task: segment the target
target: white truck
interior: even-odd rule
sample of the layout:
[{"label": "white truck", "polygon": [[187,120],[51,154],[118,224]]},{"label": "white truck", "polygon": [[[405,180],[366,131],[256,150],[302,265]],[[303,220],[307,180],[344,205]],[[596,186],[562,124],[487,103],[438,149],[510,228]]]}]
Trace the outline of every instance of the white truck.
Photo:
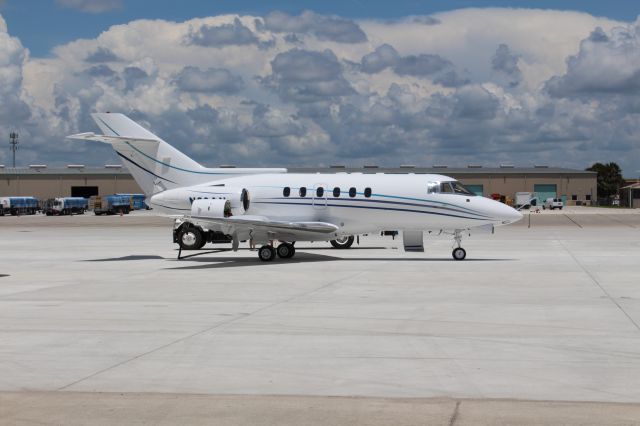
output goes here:
[{"label": "white truck", "polygon": [[523,208],[527,209],[531,206],[537,206],[537,197],[536,199],[534,193],[530,192],[516,192],[515,195],[514,206],[516,209]]},{"label": "white truck", "polygon": [[543,205],[543,209],[548,209],[553,210],[557,208],[561,210],[562,210],[563,206],[563,204],[562,199],[558,198],[547,198],[544,203]]}]

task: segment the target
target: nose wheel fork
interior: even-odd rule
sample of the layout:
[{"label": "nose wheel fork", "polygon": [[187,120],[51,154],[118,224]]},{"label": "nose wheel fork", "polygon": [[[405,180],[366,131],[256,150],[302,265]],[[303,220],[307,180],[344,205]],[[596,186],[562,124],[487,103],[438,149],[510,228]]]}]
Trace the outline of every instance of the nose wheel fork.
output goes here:
[{"label": "nose wheel fork", "polygon": [[452,252],[452,256],[454,260],[464,260],[466,257],[466,250],[461,247],[462,235],[462,231],[460,230],[455,230],[454,235],[454,239],[457,246]]}]

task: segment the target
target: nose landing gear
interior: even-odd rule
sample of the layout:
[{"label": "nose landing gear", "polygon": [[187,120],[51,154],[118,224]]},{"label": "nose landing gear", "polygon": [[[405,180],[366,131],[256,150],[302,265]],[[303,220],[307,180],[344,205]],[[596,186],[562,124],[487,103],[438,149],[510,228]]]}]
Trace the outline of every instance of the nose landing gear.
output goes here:
[{"label": "nose landing gear", "polygon": [[461,247],[461,243],[462,237],[461,230],[455,230],[454,235],[454,239],[457,246],[452,252],[452,256],[454,260],[464,260],[466,257],[466,251]]}]

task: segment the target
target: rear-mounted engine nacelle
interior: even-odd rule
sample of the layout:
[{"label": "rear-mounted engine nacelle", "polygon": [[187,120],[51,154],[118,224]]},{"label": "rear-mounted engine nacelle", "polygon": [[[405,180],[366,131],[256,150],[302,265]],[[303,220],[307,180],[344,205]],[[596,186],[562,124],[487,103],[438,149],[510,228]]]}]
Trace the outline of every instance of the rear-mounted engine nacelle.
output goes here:
[{"label": "rear-mounted engine nacelle", "polygon": [[191,217],[216,218],[223,218],[232,216],[231,200],[219,199],[200,199],[198,200],[194,200],[191,206]]},{"label": "rear-mounted engine nacelle", "polygon": [[243,188],[226,188],[225,192],[229,193],[224,196],[231,201],[231,206],[233,215],[240,215],[244,214],[249,209],[250,205],[250,196],[248,190]]}]

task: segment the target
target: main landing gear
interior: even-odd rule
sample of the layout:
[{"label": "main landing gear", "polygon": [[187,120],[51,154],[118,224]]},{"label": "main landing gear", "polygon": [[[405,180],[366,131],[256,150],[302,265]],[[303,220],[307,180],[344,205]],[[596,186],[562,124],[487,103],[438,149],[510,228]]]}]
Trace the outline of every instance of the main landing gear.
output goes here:
[{"label": "main landing gear", "polygon": [[454,239],[457,246],[452,252],[452,256],[454,260],[464,260],[466,256],[466,252],[461,246],[462,234],[461,230],[456,230],[454,233]]},{"label": "main landing gear", "polygon": [[178,243],[182,250],[197,250],[202,248],[206,243],[203,233],[201,230],[193,226],[183,226],[178,235]]},{"label": "main landing gear", "polygon": [[350,248],[353,244],[355,239],[354,236],[344,236],[330,241],[330,242],[333,247],[337,249],[345,249]]},{"label": "main landing gear", "polygon": [[258,251],[258,256],[260,260],[265,262],[274,260],[277,256],[281,258],[286,259],[292,258],[295,254],[295,248],[293,244],[288,242],[284,242],[279,244],[276,248],[270,245],[265,245],[261,247]]}]

